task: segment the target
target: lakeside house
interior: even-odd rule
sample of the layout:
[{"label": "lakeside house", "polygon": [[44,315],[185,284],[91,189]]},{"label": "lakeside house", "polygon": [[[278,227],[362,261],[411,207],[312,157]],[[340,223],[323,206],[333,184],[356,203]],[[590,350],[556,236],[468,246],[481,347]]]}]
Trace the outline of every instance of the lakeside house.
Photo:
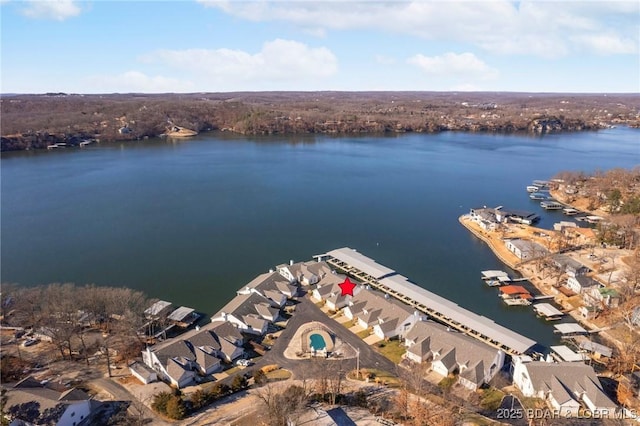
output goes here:
[{"label": "lakeside house", "polygon": [[318,262],[312,261],[295,263],[291,260],[288,265],[284,264],[276,266],[276,269],[280,275],[286,279],[291,283],[296,283],[306,286],[316,284],[327,275],[331,273],[331,268],[324,262]]},{"label": "lakeside house", "polygon": [[505,352],[485,344],[471,337],[431,321],[417,321],[407,333],[404,344],[407,348],[405,358],[418,363],[431,361],[431,370],[444,377],[454,373],[458,373],[458,382],[470,390],[476,390],[484,384],[489,382],[503,366],[505,361]]},{"label": "lakeside house", "polygon": [[[340,284],[344,282],[346,278],[346,275],[334,273],[331,273],[324,276],[311,293],[312,298],[316,301],[320,302],[324,302],[325,306],[332,311],[336,311],[349,305],[349,304],[352,299],[352,295],[343,295]],[[356,285],[353,291],[355,295],[362,289],[359,282],[352,279],[352,283]]]},{"label": "lakeside house", "polygon": [[505,240],[505,244],[508,250],[515,254],[519,259],[524,260],[529,260],[541,257],[546,255],[548,251],[545,247],[533,241],[521,239],[509,239]]},{"label": "lakeside house", "polygon": [[211,322],[229,322],[240,329],[243,332],[258,335],[264,335],[272,322],[276,321],[279,315],[279,309],[272,305],[273,301],[258,293],[254,292],[250,292],[245,294],[239,294],[228,303],[217,313],[211,316]]},{"label": "lakeside house", "polygon": [[416,322],[422,320],[425,316],[407,305],[375,291],[361,288],[350,301],[343,311],[344,315],[351,320],[356,320],[358,325],[365,329],[371,329],[374,334],[382,339],[404,338],[408,332]]},{"label": "lakeside house", "polygon": [[222,362],[230,363],[244,355],[244,350],[242,346],[244,338],[238,329],[229,323],[210,323],[201,328],[192,330],[177,338],[168,340],[145,349],[142,353],[143,362],[157,373],[157,377],[167,381],[176,387],[180,388],[193,384],[198,375],[208,375],[222,370]]},{"label": "lakeside house", "polygon": [[616,404],[607,396],[595,372],[591,366],[578,362],[566,362],[552,363],[540,361],[532,361],[530,357],[523,356],[514,358],[514,368],[513,373],[514,383],[526,397],[534,397],[542,399],[562,417],[577,417],[580,409],[586,409],[602,418],[614,415],[617,408]]},{"label": "lakeside house", "polygon": [[565,284],[565,286],[575,293],[578,294],[584,294],[592,288],[599,288],[604,286],[594,279],[590,277],[583,275],[576,275],[574,276],[569,276]]},{"label": "lakeside house", "polygon": [[11,387],[6,387],[6,402],[2,413],[12,420],[10,425],[21,425],[50,424],[58,426],[76,426],[82,424],[87,424],[87,419],[99,404],[93,403],[88,394],[78,388],[72,388],[61,392],[28,376]]},{"label": "lakeside house", "polygon": [[550,256],[551,260],[556,268],[565,273],[571,277],[581,276],[591,272],[591,269],[577,260],[576,260],[565,254],[556,253]]}]

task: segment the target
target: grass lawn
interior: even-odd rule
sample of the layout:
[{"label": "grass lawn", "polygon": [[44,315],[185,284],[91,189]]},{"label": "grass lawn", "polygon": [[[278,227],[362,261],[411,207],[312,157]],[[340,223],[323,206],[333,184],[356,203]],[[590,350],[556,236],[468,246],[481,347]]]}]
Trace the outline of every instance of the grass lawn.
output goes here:
[{"label": "grass lawn", "polygon": [[235,373],[240,370],[240,368],[236,366],[224,371],[225,374],[231,375]]},{"label": "grass lawn", "polygon": [[403,346],[399,340],[393,340],[386,342],[381,342],[375,345],[374,344],[374,348],[383,355],[396,364],[400,363],[402,359],[402,355],[406,352],[406,348]]},{"label": "grass lawn", "polygon": [[269,381],[276,381],[285,380],[289,379],[292,375],[290,371],[283,369],[276,369],[278,370],[271,371],[268,373],[266,375]]},{"label": "grass lawn", "polygon": [[488,410],[496,410],[499,406],[505,394],[501,391],[495,388],[488,388],[482,392],[482,398],[480,404],[482,407]]},{"label": "grass lawn", "polygon": [[362,339],[363,339],[369,336],[370,334],[368,328],[357,333],[357,336]]}]

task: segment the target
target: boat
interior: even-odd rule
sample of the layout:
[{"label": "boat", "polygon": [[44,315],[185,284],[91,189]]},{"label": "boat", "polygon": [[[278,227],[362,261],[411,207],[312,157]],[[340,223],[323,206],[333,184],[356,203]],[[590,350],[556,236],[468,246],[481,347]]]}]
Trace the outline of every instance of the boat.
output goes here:
[{"label": "boat", "polygon": [[549,181],[545,180],[534,180],[532,183],[532,185],[537,187],[541,189],[550,187],[549,186]]},{"label": "boat", "polygon": [[580,212],[579,210],[572,208],[564,208],[563,211],[564,214],[569,216],[573,216],[579,214]]},{"label": "boat", "polygon": [[165,136],[175,138],[185,138],[195,136],[199,133],[196,131],[178,126],[174,125],[164,133]]},{"label": "boat", "polygon": [[484,270],[486,271],[481,271],[482,279],[486,281],[494,280],[501,281],[508,281],[511,279],[510,278],[506,272],[499,270]]},{"label": "boat", "polygon": [[526,306],[531,305],[531,301],[527,299],[521,298],[507,298],[503,299],[506,304],[510,306],[518,306],[518,305],[522,306]]},{"label": "boat", "polygon": [[564,206],[560,203],[554,200],[545,200],[540,203],[541,207],[547,210],[560,210],[564,208]]},{"label": "boat", "polygon": [[534,185],[531,185],[526,187],[527,192],[533,193],[538,191],[540,189],[539,187]]},{"label": "boat", "polygon": [[549,198],[550,197],[546,194],[538,192],[534,192],[529,195],[529,197],[530,199],[535,200],[548,200]]}]

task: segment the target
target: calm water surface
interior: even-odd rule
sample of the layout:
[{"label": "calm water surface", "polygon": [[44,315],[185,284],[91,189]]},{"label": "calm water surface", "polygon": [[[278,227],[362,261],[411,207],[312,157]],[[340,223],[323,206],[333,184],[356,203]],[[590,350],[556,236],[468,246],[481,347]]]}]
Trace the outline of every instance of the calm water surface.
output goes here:
[{"label": "calm water surface", "polygon": [[269,268],[292,259],[299,261],[337,247],[350,246],[400,272],[424,287],[547,345],[555,340],[550,326],[536,318],[529,307],[506,307],[479,278],[481,269],[504,269],[488,248],[458,223],[458,217],[472,207],[501,205],[540,212],[544,216],[539,226],[550,227],[563,215],[541,211],[537,202],[529,200],[524,187],[534,179],[548,179],[561,170],[592,170],[634,166],[640,163],[640,132],[622,127],[594,133],[576,133],[538,137],[450,133],[434,135],[411,134],[389,137],[328,137],[322,136],[249,138],[210,134],[180,142],[160,140],[120,144],[97,144],[87,148],[45,152],[2,153],[1,168],[1,281],[30,285],[54,282],[127,286],[145,291],[148,295],[193,307],[208,314],[214,313],[234,295],[235,290]]}]

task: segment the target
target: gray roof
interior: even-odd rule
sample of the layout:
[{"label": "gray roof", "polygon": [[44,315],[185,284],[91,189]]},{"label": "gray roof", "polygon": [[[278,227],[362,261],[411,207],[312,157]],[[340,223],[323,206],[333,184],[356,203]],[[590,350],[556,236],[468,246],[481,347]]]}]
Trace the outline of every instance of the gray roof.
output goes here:
[{"label": "gray roof", "polygon": [[602,388],[593,368],[585,364],[577,362],[570,362],[550,363],[538,361],[534,361],[525,364],[527,370],[535,391],[552,391],[555,399],[559,402],[564,402],[566,398],[565,392],[575,393],[585,391],[589,399],[601,407],[615,407],[615,405],[607,396]]},{"label": "gray roof", "polygon": [[429,309],[433,310],[442,314],[448,318],[498,342],[520,353],[524,353],[536,344],[535,340],[530,339],[496,323],[488,318],[481,316],[461,307],[453,302],[447,299],[420,287],[410,282],[406,277],[399,275],[394,276],[382,279],[379,283],[425,306]]},{"label": "gray roof", "polygon": [[581,333],[586,333],[587,331],[577,323],[560,323],[562,324],[558,324],[554,325],[555,330],[560,333],[562,334]]},{"label": "gray roof", "polygon": [[176,360],[172,358],[170,358],[167,363],[167,372],[169,376],[178,382],[180,382],[184,377],[189,376],[193,377],[195,375],[192,371],[188,369]]},{"label": "gray roof", "polygon": [[159,314],[164,310],[170,307],[171,306],[171,302],[161,300],[156,302],[151,306],[144,311],[145,315],[150,316],[155,316]]},{"label": "gray roof", "polygon": [[590,277],[582,275],[579,275],[573,278],[577,281],[581,288],[587,288],[599,286],[602,286],[602,284]]},{"label": "gray roof", "polygon": [[192,346],[184,340],[180,339],[181,340],[170,341],[170,344],[163,346],[159,348],[152,348],[156,354],[157,357],[164,366],[168,365],[169,360],[175,357],[182,357],[190,360],[194,360],[195,358],[193,351]]},{"label": "gray roof", "polygon": [[371,276],[377,279],[379,279],[387,275],[393,274],[394,270],[381,265],[369,258],[348,247],[337,249],[328,252],[327,255],[346,263]]},{"label": "gray roof", "polygon": [[460,373],[460,377],[461,377],[477,385],[481,385],[483,383],[485,375],[485,369],[484,364],[482,360],[478,360],[476,363],[469,366]]},{"label": "gray roof", "polygon": [[479,360],[483,361],[485,366],[490,366],[496,355],[498,350],[490,346],[462,333],[455,331],[448,331],[447,327],[431,321],[417,321],[407,334],[406,339],[418,342],[415,346],[428,338],[431,351],[441,351],[443,354],[451,348],[456,348],[455,355],[456,361],[461,365],[471,365],[475,363]]},{"label": "gray roof", "polygon": [[589,269],[587,266],[565,254],[552,254],[552,258],[555,263],[564,268],[567,268],[572,270],[577,271],[581,269]]},{"label": "gray roof", "polygon": [[425,337],[418,341],[413,345],[407,349],[407,351],[418,356],[422,358],[426,357],[426,355],[430,353],[431,348],[430,341],[430,337]]},{"label": "gray roof", "polygon": [[604,345],[589,341],[582,341],[580,344],[580,348],[591,352],[599,354],[606,357],[612,357],[613,351],[611,348]]},{"label": "gray roof", "polygon": [[216,323],[212,323],[212,331],[219,337],[226,340],[230,341],[243,340],[243,336],[239,330],[232,324],[228,322],[224,322],[220,323],[218,322]]},{"label": "gray roof", "polygon": [[508,240],[513,246],[517,248],[522,252],[526,252],[534,254],[543,254],[549,251],[545,247],[538,243],[533,241],[520,239],[512,239]]},{"label": "gray roof", "polygon": [[129,365],[129,368],[134,371],[138,374],[144,377],[146,377],[152,374],[155,374],[155,372],[145,364],[141,362],[136,361]]},{"label": "gray roof", "polygon": [[[46,410],[55,407],[59,404],[69,405],[75,402],[89,400],[89,396],[85,392],[75,388],[70,389],[64,392],[59,392],[46,386],[29,376],[19,382],[12,388],[8,389],[6,395],[7,399],[6,408],[9,408],[15,405],[33,402],[39,403],[39,412],[42,413]],[[64,414],[61,411],[59,415]]]},{"label": "gray roof", "polygon": [[196,362],[202,369],[206,371],[215,366],[220,365],[220,360],[212,354],[203,349],[197,348],[196,351]]},{"label": "gray roof", "polygon": [[540,314],[546,317],[549,317],[563,315],[563,313],[552,305],[548,303],[541,303],[533,305],[534,310]]},{"label": "gray roof", "polygon": [[411,307],[392,298],[386,298],[383,293],[373,290],[362,289],[356,293],[352,300],[354,303],[363,302],[365,303],[365,307],[368,311],[375,310],[380,310],[381,312],[380,316],[387,319],[396,318],[400,320],[404,320],[409,316],[413,315],[414,311]]},{"label": "gray roof", "polygon": [[192,308],[181,306],[175,310],[167,317],[169,320],[178,321],[178,322],[182,321],[187,317],[194,312],[194,309]]}]

